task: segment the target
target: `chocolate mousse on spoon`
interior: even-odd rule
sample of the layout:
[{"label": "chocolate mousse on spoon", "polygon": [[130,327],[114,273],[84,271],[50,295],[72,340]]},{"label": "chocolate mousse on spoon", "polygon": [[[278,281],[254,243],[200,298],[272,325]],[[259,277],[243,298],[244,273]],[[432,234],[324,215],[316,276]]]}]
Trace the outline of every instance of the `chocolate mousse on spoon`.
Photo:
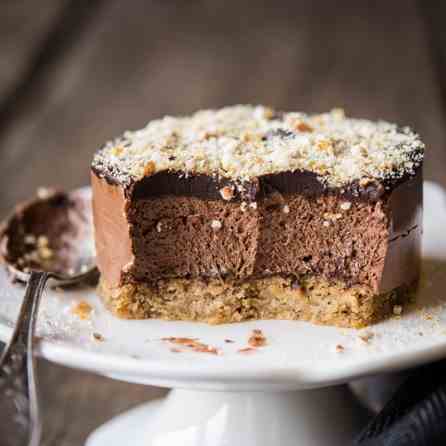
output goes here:
[{"label": "chocolate mousse on spoon", "polygon": [[36,198],[18,206],[13,213],[0,228],[0,259],[6,266],[13,278],[27,283],[25,294],[13,334],[0,359],[0,414],[10,422],[1,424],[0,436],[6,441],[6,445],[19,444],[17,439],[22,439],[30,445],[37,446],[40,438],[40,423],[34,375],[33,354],[33,340],[40,298],[48,280],[59,286],[80,283],[96,272],[95,254],[91,210],[91,198],[87,190],[81,189],[68,193],[53,190],[41,189]]}]

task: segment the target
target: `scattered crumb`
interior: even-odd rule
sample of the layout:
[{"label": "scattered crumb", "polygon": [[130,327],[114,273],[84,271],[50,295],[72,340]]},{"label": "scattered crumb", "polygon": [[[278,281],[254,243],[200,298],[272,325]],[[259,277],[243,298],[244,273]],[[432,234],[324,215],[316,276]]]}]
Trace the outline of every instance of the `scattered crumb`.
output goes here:
[{"label": "scattered crumb", "polygon": [[72,313],[79,317],[82,320],[86,320],[90,318],[91,313],[93,309],[91,305],[87,302],[82,300],[80,302],[75,305],[72,309]]},{"label": "scattered crumb", "polygon": [[212,346],[199,342],[196,338],[176,337],[166,337],[161,340],[180,345],[191,348],[195,352],[208,353],[218,355],[222,353],[216,348]]},{"label": "scattered crumb", "polygon": [[183,350],[173,347],[174,348],[170,348],[170,351],[174,353],[179,353],[183,352]]},{"label": "scattered crumb", "polygon": [[96,341],[103,342],[105,339],[100,333],[94,332],[92,336],[93,336],[93,337]]},{"label": "scattered crumb", "polygon": [[282,209],[282,212],[286,214],[289,214],[290,210],[290,209],[288,205],[284,205]]},{"label": "scattered crumb", "polygon": [[265,337],[260,329],[254,329],[252,332],[251,336],[249,337],[248,342],[249,346],[254,347],[261,347],[266,345],[267,343],[266,337]]},{"label": "scattered crumb", "polygon": [[235,341],[230,339],[225,339],[224,342],[227,343],[235,343]]},{"label": "scattered crumb", "polygon": [[358,336],[358,339],[362,342],[366,344],[367,344],[373,339],[374,335],[374,333],[372,332],[365,332],[367,333],[363,333]]},{"label": "scattered crumb", "polygon": [[198,340],[198,338],[177,337],[165,337],[161,339],[161,340],[173,343],[180,344],[178,345],[193,346]]},{"label": "scattered crumb", "polygon": [[244,347],[246,348],[239,349],[238,352],[241,353],[252,353],[256,351],[258,349],[251,347]]},{"label": "scattered crumb", "polygon": [[111,150],[111,154],[114,156],[120,156],[123,152],[124,151],[123,147],[117,146],[118,147],[115,147]]},{"label": "scattered crumb", "polygon": [[335,352],[340,353],[345,351],[345,349],[343,345],[339,344],[338,343],[335,347]]},{"label": "scattered crumb", "polygon": [[393,308],[393,314],[398,316],[402,314],[403,308],[401,305],[395,305]]}]

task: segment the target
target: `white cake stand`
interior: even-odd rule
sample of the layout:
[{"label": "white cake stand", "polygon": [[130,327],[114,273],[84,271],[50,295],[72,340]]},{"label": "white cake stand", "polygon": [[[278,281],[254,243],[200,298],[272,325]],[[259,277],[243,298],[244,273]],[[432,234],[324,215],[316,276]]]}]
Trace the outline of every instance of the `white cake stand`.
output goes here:
[{"label": "white cake stand", "polygon": [[[357,429],[358,409],[340,387],[328,387],[368,375],[399,370],[439,358],[446,354],[446,299],[442,299],[446,281],[446,238],[443,231],[446,226],[446,194],[438,185],[425,183],[425,200],[423,277],[417,305],[412,308],[405,308],[402,315],[363,330],[351,330],[317,326],[302,322],[280,321],[263,321],[215,326],[194,323],[153,321],[127,321],[116,319],[105,310],[93,289],[48,291],[43,300],[39,318],[39,354],[50,361],[131,382],[169,387],[175,389],[163,400],[149,403],[116,418],[95,431],[87,442],[87,446],[205,446],[242,445],[246,446],[295,445],[309,446],[350,444],[353,431]],[[9,338],[23,292],[23,286],[11,284],[5,273],[0,272],[0,337],[4,342]],[[172,352],[173,345],[162,339],[170,336],[196,338],[221,350],[220,355],[187,351]],[[268,339],[268,345],[253,352],[241,353],[253,328],[260,328]],[[71,311],[80,299],[87,300],[93,308],[90,319],[82,320]],[[336,351],[337,344],[343,346],[343,352]],[[94,333],[100,334],[104,340],[98,340]]]}]

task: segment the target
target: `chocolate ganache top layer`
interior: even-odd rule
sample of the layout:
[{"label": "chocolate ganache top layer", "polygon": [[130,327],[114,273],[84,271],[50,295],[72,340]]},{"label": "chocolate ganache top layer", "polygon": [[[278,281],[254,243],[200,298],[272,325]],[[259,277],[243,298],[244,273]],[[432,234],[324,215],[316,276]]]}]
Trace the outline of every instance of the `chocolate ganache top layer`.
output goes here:
[{"label": "chocolate ganache top layer", "polygon": [[[357,195],[358,184],[363,189],[375,183],[382,186],[398,183],[402,178],[414,175],[423,161],[424,145],[416,134],[407,127],[402,128],[383,121],[373,122],[362,119],[346,118],[342,110],[337,109],[327,113],[312,115],[297,112],[283,113],[261,106],[244,106],[240,105],[216,110],[200,111],[189,117],[168,117],[150,122],[144,129],[125,132],[123,136],[108,143],[96,153],[92,165],[95,174],[127,189],[146,177],[157,177],[156,183],[168,189],[178,187],[182,177],[187,178],[187,187],[191,193],[202,195],[215,188],[212,182],[228,183],[236,190],[247,192],[251,196],[263,190],[265,185],[270,182],[293,183],[298,189],[304,185],[316,191],[322,187],[331,189],[346,188]],[[299,172],[299,184],[291,172]],[[159,177],[163,171],[166,175]]]}]

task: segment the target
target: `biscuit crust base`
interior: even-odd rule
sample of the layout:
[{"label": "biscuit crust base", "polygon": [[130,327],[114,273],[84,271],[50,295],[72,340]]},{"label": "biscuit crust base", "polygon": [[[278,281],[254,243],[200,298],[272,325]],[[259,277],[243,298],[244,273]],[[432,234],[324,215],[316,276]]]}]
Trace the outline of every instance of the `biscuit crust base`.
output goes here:
[{"label": "biscuit crust base", "polygon": [[384,294],[376,295],[369,287],[362,285],[349,286],[339,281],[329,282],[322,277],[312,276],[299,279],[272,276],[270,277],[241,282],[224,279],[186,279],[180,278],[159,280],[155,287],[144,283],[130,283],[114,288],[110,287],[102,277],[100,281],[99,293],[106,307],[120,318],[135,319],[154,319],[196,321],[218,324],[263,319],[301,320],[319,324],[343,327],[360,328],[377,322],[391,315],[395,305],[405,304],[413,297],[417,284],[400,287]]}]

